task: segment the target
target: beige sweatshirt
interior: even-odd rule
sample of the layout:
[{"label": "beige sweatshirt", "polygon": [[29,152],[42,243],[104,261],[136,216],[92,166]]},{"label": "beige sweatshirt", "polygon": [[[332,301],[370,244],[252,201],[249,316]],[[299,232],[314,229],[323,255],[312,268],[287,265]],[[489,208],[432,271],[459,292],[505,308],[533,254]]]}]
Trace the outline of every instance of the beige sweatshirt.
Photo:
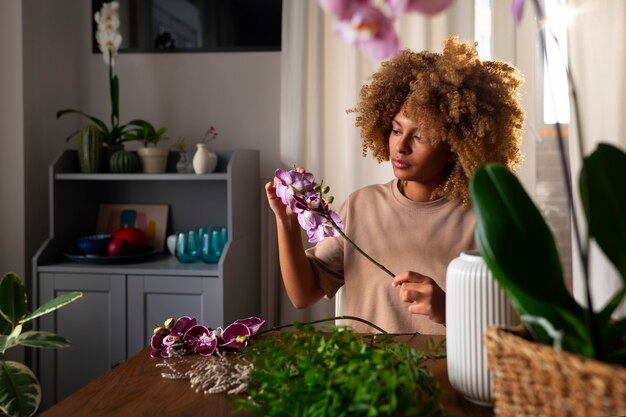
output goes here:
[{"label": "beige sweatshirt", "polygon": [[[402,195],[397,186],[399,180],[393,180],[386,184],[368,186],[352,193],[341,207],[338,213],[344,223],[344,232],[364,251],[395,274],[405,271],[414,271],[432,278],[445,291],[447,265],[463,251],[475,248],[474,235],[475,217],[470,208],[463,208],[456,203],[443,199],[430,202],[413,202]],[[401,301],[398,288],[391,285],[392,278],[373,264],[341,237],[324,239],[314,247],[307,250],[307,256],[312,266],[316,281],[328,298],[333,297],[338,289],[343,286],[344,314],[365,318],[389,332],[419,332],[423,334],[445,334],[445,327],[429,320],[426,316],[413,314],[408,311],[408,303]],[[348,324],[360,332],[376,332],[370,326],[351,320]]]}]

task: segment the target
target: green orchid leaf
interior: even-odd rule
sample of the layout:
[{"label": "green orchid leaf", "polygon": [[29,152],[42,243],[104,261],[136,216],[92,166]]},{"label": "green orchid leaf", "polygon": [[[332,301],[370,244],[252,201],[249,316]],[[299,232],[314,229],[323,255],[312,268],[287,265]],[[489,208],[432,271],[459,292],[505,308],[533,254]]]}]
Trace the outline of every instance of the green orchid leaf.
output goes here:
[{"label": "green orchid leaf", "polygon": [[70,303],[83,296],[82,292],[73,292],[66,294],[62,295],[44,304],[37,309],[33,312],[25,317],[19,322],[23,323],[29,321],[53,311]]},{"label": "green orchid leaf", "polygon": [[482,247],[480,249],[498,280],[505,280],[524,291],[530,296],[573,312],[580,313],[581,309],[569,293],[564,282],[560,260],[554,239],[548,227],[540,213],[524,190],[517,177],[503,166],[496,164],[487,164],[479,167],[472,178],[470,186],[470,193],[477,220],[476,230],[481,236]]},{"label": "green orchid leaf", "polygon": [[5,335],[0,336],[0,354],[4,354],[5,351],[11,347],[16,345],[19,337],[22,331],[22,325],[17,325],[8,336],[3,336]]},{"label": "green orchid leaf", "polygon": [[617,308],[620,305],[626,294],[626,287],[624,287],[619,291],[609,300],[605,306],[601,311],[596,314],[597,322],[602,326],[609,322],[611,316]]},{"label": "green orchid leaf", "polygon": [[[472,178],[470,185],[470,193],[477,220],[475,235],[477,244],[494,277],[509,297],[513,305],[519,313],[546,318],[556,328],[564,331],[571,339],[567,347],[586,356],[594,352],[584,321],[584,311],[571,296],[565,285],[560,261],[553,237],[543,218],[515,176],[503,166],[496,164],[487,164],[479,167]],[[551,338],[543,331],[535,329],[535,335],[541,342],[551,344]]]},{"label": "green orchid leaf", "polygon": [[[108,133],[108,128],[105,123],[101,120],[93,116],[87,114],[81,111],[72,109],[66,109],[64,110],[58,111],[56,117],[59,118],[66,114],[72,113],[81,115],[87,118],[97,125],[105,137]],[[66,138],[66,142],[67,141],[76,134],[78,130],[76,132]]]},{"label": "green orchid leaf", "polygon": [[584,160],[580,181],[581,197],[588,223],[590,236],[594,238],[607,257],[615,266],[620,273],[623,281],[626,285],[626,223],[626,188],[623,183],[626,176],[626,154],[614,146],[606,144],[599,144],[596,150]]},{"label": "green orchid leaf", "polygon": [[27,314],[28,308],[28,302],[25,288],[20,278],[14,273],[11,272],[4,275],[0,281],[0,314],[4,320],[15,325]]},{"label": "green orchid leaf", "polygon": [[22,332],[17,339],[17,343],[26,346],[36,348],[62,348],[71,346],[71,342],[67,339],[63,337],[53,333],[42,331],[29,331],[27,332]]},{"label": "green orchid leaf", "polygon": [[41,391],[39,382],[31,370],[21,363],[10,361],[0,361],[0,412],[12,417],[29,417],[33,415],[38,408],[41,401]]}]

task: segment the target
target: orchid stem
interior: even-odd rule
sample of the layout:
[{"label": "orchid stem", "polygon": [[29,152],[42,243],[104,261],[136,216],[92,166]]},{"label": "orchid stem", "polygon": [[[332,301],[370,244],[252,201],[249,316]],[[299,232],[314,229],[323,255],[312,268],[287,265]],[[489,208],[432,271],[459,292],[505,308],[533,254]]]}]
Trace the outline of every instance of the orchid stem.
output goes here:
[{"label": "orchid stem", "polygon": [[377,330],[382,334],[388,335],[389,333],[380,327],[369,321],[365,319],[355,316],[345,315],[341,315],[328,318],[325,318],[307,322],[305,323],[295,322],[283,325],[276,326],[266,330],[261,331],[256,334],[257,336],[266,333],[273,331],[280,330],[286,328],[293,327],[297,324],[316,324],[330,321],[341,320],[352,320],[361,322],[368,325],[373,328]]},{"label": "orchid stem", "polygon": [[[584,241],[579,225],[577,211],[575,207],[569,165],[566,157],[564,140],[561,125],[557,120],[555,126],[560,154],[561,164],[574,232],[575,242],[581,258],[583,276],[587,306],[585,313],[585,318],[591,334],[593,346],[596,358],[602,359],[604,355],[591,297],[588,260],[589,232],[588,227],[585,232]],[[580,112],[573,78],[567,64],[565,68],[569,85],[574,112],[574,118],[578,128],[578,144],[581,160],[584,151],[583,146],[583,133]],[[537,16],[537,23],[540,36],[540,42],[546,65],[549,66],[546,42],[546,33],[545,24],[546,16],[538,0],[533,0]],[[583,169],[580,180],[586,183],[587,179]],[[556,103],[553,89],[549,90],[553,97],[553,103]],[[558,40],[553,33],[552,35],[558,46]]]},{"label": "orchid stem", "polygon": [[366,253],[348,237],[334,221],[330,216],[324,216],[345,240],[346,240],[359,252],[378,267],[389,275],[393,278],[397,274],[395,274],[389,270],[384,266],[375,260]]}]

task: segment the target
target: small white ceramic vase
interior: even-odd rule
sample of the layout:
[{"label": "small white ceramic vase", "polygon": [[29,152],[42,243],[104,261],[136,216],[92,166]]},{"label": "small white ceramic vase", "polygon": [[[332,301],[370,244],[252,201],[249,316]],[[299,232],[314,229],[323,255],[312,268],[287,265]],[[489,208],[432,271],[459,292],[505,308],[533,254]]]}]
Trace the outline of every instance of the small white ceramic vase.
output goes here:
[{"label": "small white ceramic vase", "polygon": [[197,149],[194,155],[193,160],[193,167],[196,174],[202,174],[209,173],[213,172],[216,168],[217,164],[217,155],[213,152],[209,152],[206,147],[206,144],[197,144]]},{"label": "small white ceramic vase", "polygon": [[172,234],[167,237],[166,241],[167,247],[171,255],[175,255],[176,247],[177,236],[176,234]]},{"label": "small white ceramic vase", "polygon": [[446,342],[448,374],[451,386],[471,402],[491,407],[494,401],[491,380],[487,366],[487,353],[484,343],[484,335],[488,326],[495,325],[513,326],[519,323],[519,319],[504,292],[493,278],[489,269],[478,251],[467,251],[462,253],[449,264],[446,277]]}]

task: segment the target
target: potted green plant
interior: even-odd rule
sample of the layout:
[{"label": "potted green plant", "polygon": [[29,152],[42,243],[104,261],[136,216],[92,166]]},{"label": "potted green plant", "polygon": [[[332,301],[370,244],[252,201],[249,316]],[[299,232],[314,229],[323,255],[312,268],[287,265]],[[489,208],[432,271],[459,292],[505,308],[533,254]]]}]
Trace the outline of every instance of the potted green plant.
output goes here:
[{"label": "potted green plant", "polygon": [[[56,117],[59,118],[67,114],[78,114],[90,120],[93,125],[100,131],[103,145],[105,170],[112,154],[119,150],[123,149],[124,136],[132,123],[121,124],[119,114],[119,81],[118,76],[113,74],[113,68],[118,49],[122,41],[122,37],[118,30],[120,22],[118,10],[120,4],[116,1],[108,3],[104,3],[100,11],[95,13],[94,18],[98,25],[96,39],[105,63],[108,67],[109,90],[111,106],[110,125],[99,118],[76,109],[64,109],[57,112]],[[79,128],[66,138],[66,142],[79,133]]]},{"label": "potted green plant", "polygon": [[140,141],[144,145],[136,151],[141,160],[143,173],[162,173],[166,171],[167,165],[167,160],[169,153],[169,149],[164,147],[158,147],[159,142],[164,139],[163,135],[167,129],[164,127],[157,129],[150,123],[144,120],[135,119],[127,124],[130,126],[136,126],[123,136],[123,141]]},{"label": "potted green plant", "polygon": [[[476,242],[494,277],[507,294],[524,323],[524,331],[514,332],[507,329],[490,328],[487,334],[487,345],[496,394],[496,414],[501,416],[526,415],[561,415],[567,407],[569,416],[606,415],[624,415],[626,411],[626,318],[616,320],[611,317],[626,295],[626,189],[622,183],[626,173],[626,153],[612,145],[601,144],[589,155],[584,157],[578,183],[587,227],[583,229],[578,223],[566,157],[562,155],[562,165],[574,229],[574,235],[584,275],[586,305],[579,304],[571,295],[566,286],[556,244],[549,227],[515,175],[502,166],[494,164],[479,167],[474,174],[470,186],[471,198],[477,219]],[[594,309],[590,292],[589,249],[591,240],[595,241],[618,272],[624,284],[603,307]],[[534,1],[541,38],[545,39],[543,11],[539,3]],[[573,78],[568,74],[571,85],[573,108],[577,110],[578,106]],[[555,126],[561,150],[565,148],[559,123]],[[537,378],[537,384],[527,384],[528,378]],[[575,111],[575,121],[580,127],[579,112]],[[524,2],[516,1],[520,13]]]},{"label": "potted green plant", "polygon": [[[4,354],[7,349],[20,345],[33,348],[60,348],[70,346],[70,342],[61,336],[48,332],[33,330],[32,321],[37,318],[53,311],[81,297],[82,293],[74,292],[62,295],[42,305],[33,312],[29,313],[26,291],[21,279],[15,273],[7,273],[0,280],[0,355]],[[41,390],[39,382],[31,370],[23,364],[13,361],[0,361],[0,414],[13,417],[32,416],[37,410],[41,400]]]}]

